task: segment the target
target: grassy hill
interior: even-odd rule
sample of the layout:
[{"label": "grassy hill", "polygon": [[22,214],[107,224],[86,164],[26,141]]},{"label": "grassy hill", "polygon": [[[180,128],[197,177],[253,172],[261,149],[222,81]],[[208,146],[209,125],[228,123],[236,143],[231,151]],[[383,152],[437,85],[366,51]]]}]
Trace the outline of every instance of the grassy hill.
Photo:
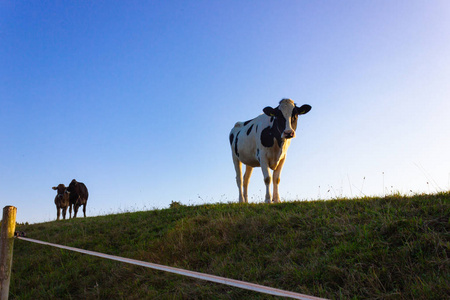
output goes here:
[{"label": "grassy hill", "polygon": [[[448,299],[450,295],[450,192],[433,195],[420,195],[411,197],[391,196],[380,198],[303,202],[290,202],[270,205],[262,204],[221,204],[194,206],[184,206],[174,202],[170,209],[130,213],[17,226],[17,230],[26,231],[27,237],[59,244],[222,276],[315,296],[336,299]],[[16,239],[10,292],[12,299],[276,299],[276,297],[176,275],[35,244]]]}]

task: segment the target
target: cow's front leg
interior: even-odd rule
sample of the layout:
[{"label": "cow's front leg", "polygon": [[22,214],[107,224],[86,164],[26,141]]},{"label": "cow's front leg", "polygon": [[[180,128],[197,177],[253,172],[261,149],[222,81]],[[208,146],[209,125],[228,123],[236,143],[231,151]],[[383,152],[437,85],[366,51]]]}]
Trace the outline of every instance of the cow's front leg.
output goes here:
[{"label": "cow's front leg", "polygon": [[60,207],[57,207],[57,220],[61,219],[60,218],[60,209],[61,211]]},{"label": "cow's front leg", "polygon": [[265,203],[271,203],[272,201],[271,197],[270,186],[272,179],[270,172],[270,170],[268,166],[261,164],[262,173],[263,173],[264,180],[266,187]]},{"label": "cow's front leg", "polygon": [[285,162],[285,158],[284,158],[282,159],[281,159],[276,169],[274,170],[273,175],[273,202],[277,203],[281,202],[280,196],[279,195],[278,188],[280,181],[281,170],[282,170],[284,162]]},{"label": "cow's front leg", "polygon": [[245,200],[243,196],[243,187],[242,168],[242,164],[239,160],[239,159],[233,156],[233,160],[235,168],[236,174],[236,182],[238,187],[239,193],[239,203],[245,203]]},{"label": "cow's front leg", "polygon": [[245,203],[248,203],[248,188],[249,182],[253,169],[253,168],[247,165],[243,180],[243,195]]},{"label": "cow's front leg", "polygon": [[65,208],[62,208],[62,214],[64,221],[66,217],[66,215],[67,207],[63,207]]}]

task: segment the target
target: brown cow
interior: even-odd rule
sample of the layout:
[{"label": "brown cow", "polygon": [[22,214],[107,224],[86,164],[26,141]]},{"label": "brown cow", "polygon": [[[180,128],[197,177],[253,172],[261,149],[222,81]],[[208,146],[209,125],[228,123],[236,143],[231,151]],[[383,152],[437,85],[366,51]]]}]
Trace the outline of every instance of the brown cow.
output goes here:
[{"label": "brown cow", "polygon": [[52,189],[57,191],[57,194],[54,201],[57,209],[57,220],[59,220],[61,211],[62,210],[63,219],[65,219],[66,215],[67,208],[69,207],[70,203],[70,198],[69,194],[70,194],[67,190],[64,184],[60,184],[56,187],[52,187]]},{"label": "brown cow", "polygon": [[72,204],[74,208],[74,217],[75,219],[77,214],[79,206],[83,205],[83,209],[84,217],[86,217],[86,208],[88,197],[89,196],[88,191],[84,183],[80,182],[77,182],[74,178],[67,188],[67,191],[70,192],[70,206],[69,211],[71,216],[72,208]]}]

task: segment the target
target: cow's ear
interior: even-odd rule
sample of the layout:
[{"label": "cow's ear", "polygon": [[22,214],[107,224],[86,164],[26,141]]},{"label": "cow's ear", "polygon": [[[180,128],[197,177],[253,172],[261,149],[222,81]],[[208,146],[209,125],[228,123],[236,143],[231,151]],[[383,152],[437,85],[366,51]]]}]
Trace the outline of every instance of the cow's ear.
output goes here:
[{"label": "cow's ear", "polygon": [[53,190],[57,190],[57,187],[52,187]]},{"label": "cow's ear", "polygon": [[263,110],[264,113],[269,116],[275,116],[276,114],[276,110],[274,108],[267,106],[269,107],[265,107]]},{"label": "cow's ear", "polygon": [[296,107],[297,113],[297,115],[305,114],[309,112],[310,111],[312,107],[310,105],[306,104],[300,107]]}]

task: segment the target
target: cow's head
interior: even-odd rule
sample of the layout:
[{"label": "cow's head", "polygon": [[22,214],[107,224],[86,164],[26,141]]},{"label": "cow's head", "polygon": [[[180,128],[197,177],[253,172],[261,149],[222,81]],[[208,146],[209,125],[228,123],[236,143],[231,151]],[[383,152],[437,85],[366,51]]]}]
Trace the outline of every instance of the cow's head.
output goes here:
[{"label": "cow's head", "polygon": [[282,99],[279,104],[279,106],[275,108],[269,107],[264,108],[263,111],[265,114],[274,118],[274,124],[277,128],[283,138],[289,139],[295,137],[295,131],[297,127],[297,119],[299,115],[306,114],[311,110],[311,106],[306,104],[301,106],[302,107],[297,107],[295,103],[290,99]]},{"label": "cow's head", "polygon": [[59,184],[58,186],[54,187],[52,187],[52,189],[57,191],[57,197],[60,198],[61,198],[65,195],[63,194],[70,193],[67,190],[67,189],[64,184]]}]

